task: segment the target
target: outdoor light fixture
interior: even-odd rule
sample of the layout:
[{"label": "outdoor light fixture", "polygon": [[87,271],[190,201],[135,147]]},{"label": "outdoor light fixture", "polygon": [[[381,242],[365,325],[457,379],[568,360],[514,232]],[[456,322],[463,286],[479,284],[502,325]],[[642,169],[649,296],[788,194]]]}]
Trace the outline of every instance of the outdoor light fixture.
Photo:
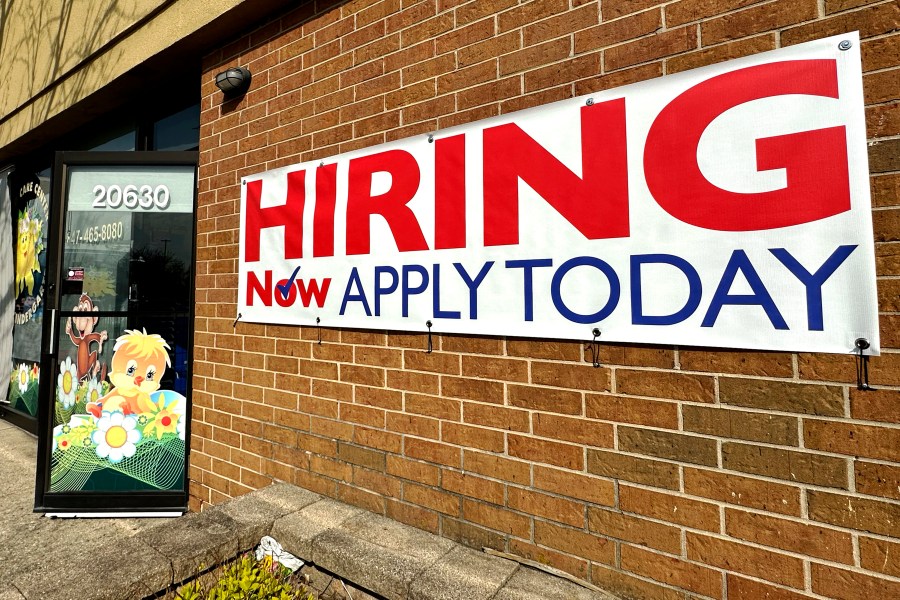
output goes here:
[{"label": "outdoor light fixture", "polygon": [[217,87],[222,91],[225,96],[237,96],[246,92],[249,88],[251,82],[252,76],[249,70],[243,67],[232,67],[216,75],[215,82]]}]

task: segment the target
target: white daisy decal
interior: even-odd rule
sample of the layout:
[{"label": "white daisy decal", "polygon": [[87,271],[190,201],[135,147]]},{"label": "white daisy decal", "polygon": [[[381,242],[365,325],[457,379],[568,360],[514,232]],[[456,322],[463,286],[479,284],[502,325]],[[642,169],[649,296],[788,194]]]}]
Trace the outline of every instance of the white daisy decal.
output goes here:
[{"label": "white daisy decal", "polygon": [[141,432],[136,429],[137,420],[133,415],[126,416],[120,411],[104,412],[97,423],[97,430],[93,432],[91,438],[96,446],[96,453],[101,458],[108,458],[110,462],[116,463],[135,454],[137,442],[141,439]]},{"label": "white daisy decal", "polygon": [[102,386],[96,379],[89,379],[87,390],[85,397],[85,403],[97,403],[103,394]]},{"label": "white daisy decal", "polygon": [[178,419],[177,428],[177,432],[179,437],[183,442],[185,439],[185,433],[186,419],[183,413]]},{"label": "white daisy decal", "polygon": [[17,381],[20,393],[24,394],[27,390],[30,379],[30,373],[28,369],[24,363],[19,365],[17,372]]},{"label": "white daisy decal", "polygon": [[70,357],[67,357],[65,361],[60,365],[60,372],[58,376],[58,384],[57,395],[58,401],[62,403],[63,407],[67,409],[75,404],[77,385],[78,384],[76,367],[72,362]]}]

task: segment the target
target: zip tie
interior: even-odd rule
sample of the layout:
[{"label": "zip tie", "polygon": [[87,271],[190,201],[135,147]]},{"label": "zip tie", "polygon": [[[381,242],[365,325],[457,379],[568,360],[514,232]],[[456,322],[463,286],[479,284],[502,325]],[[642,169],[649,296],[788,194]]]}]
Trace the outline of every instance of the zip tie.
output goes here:
[{"label": "zip tie", "polygon": [[432,328],[432,322],[433,321],[429,320],[425,322],[428,329],[427,346],[426,354],[429,354],[433,352],[433,344],[431,328]]}]

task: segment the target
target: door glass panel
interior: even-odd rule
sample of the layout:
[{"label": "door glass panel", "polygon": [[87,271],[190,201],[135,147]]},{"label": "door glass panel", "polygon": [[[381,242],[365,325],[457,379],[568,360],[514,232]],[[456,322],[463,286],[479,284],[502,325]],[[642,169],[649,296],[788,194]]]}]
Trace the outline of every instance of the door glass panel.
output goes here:
[{"label": "door glass panel", "polygon": [[38,173],[13,173],[10,177],[13,201],[13,216],[15,231],[15,280],[14,284],[15,314],[12,355],[13,371],[11,378],[8,399],[12,408],[33,417],[37,415],[38,393],[40,378],[41,344],[44,310],[44,292],[47,254],[50,180],[48,171]]},{"label": "door glass panel", "polygon": [[191,276],[195,168],[191,166],[91,166],[69,166],[61,270],[60,309],[56,325],[56,374],[50,456],[49,492],[140,492],[184,490],[185,447],[188,413],[188,349],[190,344]]}]

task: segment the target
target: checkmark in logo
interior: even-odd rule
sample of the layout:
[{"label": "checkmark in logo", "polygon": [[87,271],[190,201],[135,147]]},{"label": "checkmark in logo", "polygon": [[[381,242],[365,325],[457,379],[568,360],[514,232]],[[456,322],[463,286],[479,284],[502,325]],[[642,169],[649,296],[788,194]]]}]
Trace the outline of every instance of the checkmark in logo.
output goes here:
[{"label": "checkmark in logo", "polygon": [[283,298],[287,299],[290,290],[293,285],[295,279],[301,267],[297,266],[291,275],[288,279],[285,284],[276,284],[276,287],[280,293],[281,292]]}]

